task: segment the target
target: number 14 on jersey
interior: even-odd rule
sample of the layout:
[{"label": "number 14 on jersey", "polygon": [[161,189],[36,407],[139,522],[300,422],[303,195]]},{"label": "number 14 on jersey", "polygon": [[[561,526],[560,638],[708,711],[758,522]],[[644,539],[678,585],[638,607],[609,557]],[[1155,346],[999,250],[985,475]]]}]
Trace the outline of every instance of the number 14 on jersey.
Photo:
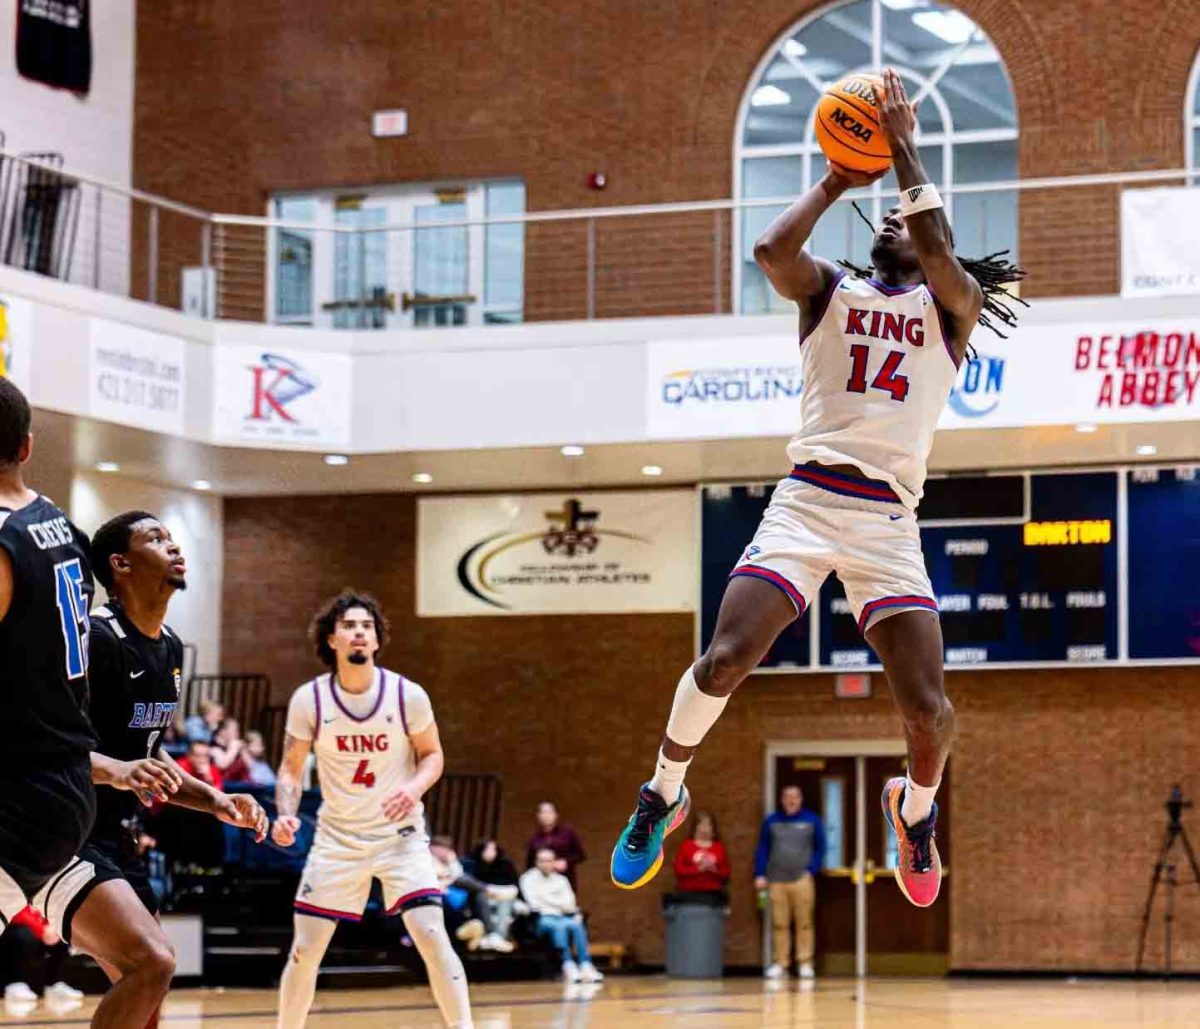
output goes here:
[{"label": "number 14 on jersey", "polygon": [[[895,402],[904,402],[909,390],[909,378],[898,373],[905,356],[903,351],[892,350],[887,352],[869,387],[888,393]],[[851,344],[850,349],[852,368],[846,387],[849,392],[865,394],[868,388],[867,381],[868,365],[871,354],[871,347],[865,344]]]}]

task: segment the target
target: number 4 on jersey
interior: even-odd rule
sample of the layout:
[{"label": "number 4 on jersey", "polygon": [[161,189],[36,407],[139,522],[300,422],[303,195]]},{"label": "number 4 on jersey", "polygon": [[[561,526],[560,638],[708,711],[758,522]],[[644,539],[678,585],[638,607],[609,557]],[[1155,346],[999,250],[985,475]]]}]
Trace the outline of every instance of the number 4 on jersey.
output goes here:
[{"label": "number 4 on jersey", "polygon": [[368,770],[369,760],[363,759],[358,765],[351,781],[354,784],[363,785],[368,788],[374,787],[376,780],[376,775]]},{"label": "number 4 on jersey", "polygon": [[[896,374],[905,355],[902,351],[889,351],[878,372],[871,383],[871,387],[889,393],[894,401],[903,402],[909,390],[909,381],[907,376]],[[867,388],[866,376],[868,360],[870,356],[870,347],[864,344],[853,344],[850,348],[852,363],[852,371],[846,387],[849,392],[865,393]]]}]

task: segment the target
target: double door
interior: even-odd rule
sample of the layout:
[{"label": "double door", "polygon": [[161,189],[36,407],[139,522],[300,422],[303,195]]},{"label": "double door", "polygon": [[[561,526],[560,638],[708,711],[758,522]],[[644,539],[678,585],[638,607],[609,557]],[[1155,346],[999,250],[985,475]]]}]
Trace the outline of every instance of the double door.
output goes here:
[{"label": "double door", "polygon": [[[906,774],[903,743],[863,746],[862,751],[825,753],[820,745],[774,753],[768,760],[768,795],[777,798],[784,785],[800,786],[806,808],[820,814],[825,824],[827,844],[825,866],[818,881],[815,920],[818,973],[828,975],[938,975],[948,970],[950,896],[946,882],[938,901],[928,909],[916,909],[904,897],[894,879],[897,856],[895,840],[882,813],[880,799],[884,784],[893,776]],[[950,769],[948,765],[938,796],[938,848],[945,870],[951,867]],[[765,946],[769,948],[770,933],[765,932]]]},{"label": "double door", "polygon": [[[272,320],[277,323],[360,330],[484,324],[487,305],[484,298],[486,249],[506,240],[493,228],[490,241],[484,226],[457,224],[486,216],[488,190],[483,183],[461,187],[412,187],[373,192],[281,197],[275,200],[272,213],[277,219],[314,224],[314,231],[299,226],[275,229],[272,234]],[[520,277],[519,252],[515,274]]]}]

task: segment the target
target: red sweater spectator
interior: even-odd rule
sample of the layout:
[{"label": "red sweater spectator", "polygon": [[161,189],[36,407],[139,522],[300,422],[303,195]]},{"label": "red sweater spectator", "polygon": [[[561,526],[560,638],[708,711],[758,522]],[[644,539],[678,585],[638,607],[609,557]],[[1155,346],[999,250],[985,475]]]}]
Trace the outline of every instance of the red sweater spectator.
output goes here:
[{"label": "red sweater spectator", "polygon": [[677,878],[677,887],[680,892],[719,892],[725,890],[731,871],[726,851],[719,838],[714,817],[706,812],[698,812],[692,837],[683,842],[675,858],[674,867]]},{"label": "red sweater spectator", "polygon": [[219,791],[223,791],[224,780],[220,771],[212,760],[210,750],[210,744],[201,741],[193,740],[189,745],[187,754],[178,760],[179,767],[184,771]]},{"label": "red sweater spectator", "polygon": [[586,858],[580,838],[574,829],[559,822],[557,808],[549,801],[539,804],[536,817],[537,821],[535,832],[529,841],[527,851],[527,868],[535,867],[538,850],[547,849],[553,851],[556,857],[555,870],[565,875],[571,884],[573,890],[577,890],[576,875],[576,866]]}]

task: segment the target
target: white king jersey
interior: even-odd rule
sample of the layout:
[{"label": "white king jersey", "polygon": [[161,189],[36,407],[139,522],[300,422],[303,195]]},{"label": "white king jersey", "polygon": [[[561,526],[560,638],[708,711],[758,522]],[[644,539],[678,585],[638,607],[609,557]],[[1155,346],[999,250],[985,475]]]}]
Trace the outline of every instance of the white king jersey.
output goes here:
[{"label": "white king jersey", "polygon": [[957,365],[939,310],[925,284],[897,288],[843,274],[836,279],[824,305],[813,310],[814,319],[801,342],[802,389],[801,428],[787,448],[793,463],[849,464],[892,487],[906,507],[914,510],[922,494],[927,460],[938,420],[957,376]]},{"label": "white king jersey", "polygon": [[[321,828],[366,840],[394,837],[399,826],[414,825],[424,832],[423,805],[418,804],[412,815],[400,822],[388,821],[382,812],[382,802],[413,776],[418,762],[409,734],[424,731],[434,720],[426,691],[395,672],[379,669],[377,682],[366,694],[348,695],[325,673],[299,689],[292,702],[302,701],[305,712],[314,709],[312,738],[322,797],[319,819]],[[294,714],[289,710],[289,733]],[[310,690],[311,699],[303,694]]]}]

